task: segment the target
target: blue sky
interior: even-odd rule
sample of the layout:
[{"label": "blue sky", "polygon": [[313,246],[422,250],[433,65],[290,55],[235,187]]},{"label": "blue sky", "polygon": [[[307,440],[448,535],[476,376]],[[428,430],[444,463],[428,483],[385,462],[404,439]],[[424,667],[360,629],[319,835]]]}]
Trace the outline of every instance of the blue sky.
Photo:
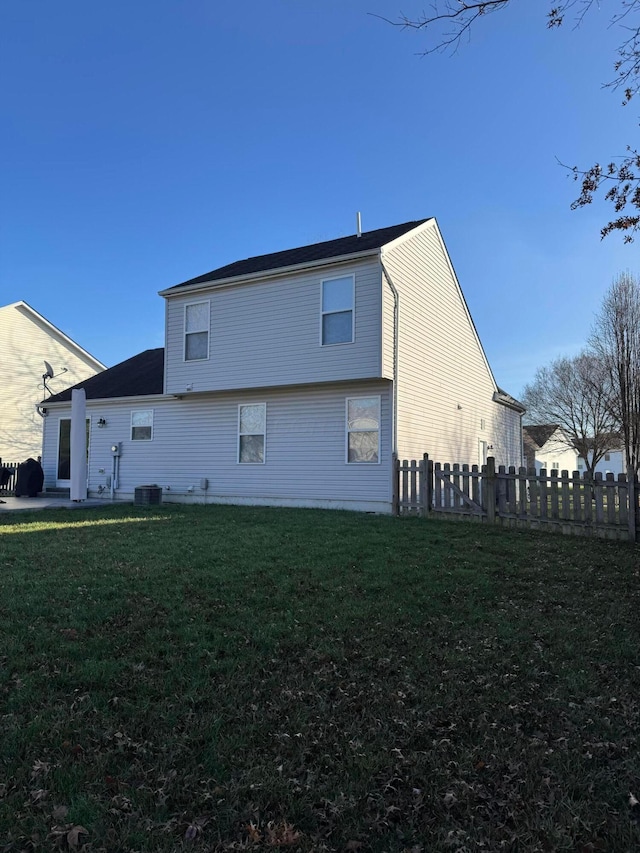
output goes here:
[{"label": "blue sky", "polygon": [[508,10],[486,18],[454,55],[419,56],[425,37],[391,27],[374,16],[419,15],[425,4],[395,0],[256,0],[223,4],[209,0],[94,0],[4,0],[0,6],[0,305],[23,299],[108,366],[163,342],[164,304],[157,291],[234,260],[354,233],[357,210],[361,211],[364,231],[427,216],[436,216],[498,384],[517,396],[539,367],[558,355],[575,353],[584,342],[603,295],[617,272],[637,269],[637,243],[627,247],[616,234],[601,242],[598,232],[611,213],[601,202],[574,213],[569,208],[577,187],[555,161],[587,166],[622,153],[637,129],[637,114],[600,85],[610,77],[618,33],[607,29],[607,13],[595,9],[580,28],[545,29],[545,4],[516,0]]}]

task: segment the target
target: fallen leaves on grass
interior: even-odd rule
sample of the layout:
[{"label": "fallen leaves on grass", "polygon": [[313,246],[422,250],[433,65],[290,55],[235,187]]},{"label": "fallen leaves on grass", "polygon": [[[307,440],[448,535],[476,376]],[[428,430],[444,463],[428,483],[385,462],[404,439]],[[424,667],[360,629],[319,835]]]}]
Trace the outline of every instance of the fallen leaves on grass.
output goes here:
[{"label": "fallen leaves on grass", "polygon": [[187,841],[194,841],[201,833],[203,829],[209,821],[209,818],[205,816],[201,816],[194,819],[187,828],[184,834],[184,839]]},{"label": "fallen leaves on grass", "polygon": [[303,833],[298,830],[291,824],[285,821],[269,821],[261,831],[260,826],[252,821],[246,827],[249,842],[256,845],[263,842],[266,846],[275,848],[292,846],[300,843],[303,838]]},{"label": "fallen leaves on grass", "polygon": [[50,832],[47,840],[52,841],[62,849],[76,850],[80,847],[82,835],[89,836],[88,830],[81,825],[69,824],[65,825],[57,825],[52,828]]}]

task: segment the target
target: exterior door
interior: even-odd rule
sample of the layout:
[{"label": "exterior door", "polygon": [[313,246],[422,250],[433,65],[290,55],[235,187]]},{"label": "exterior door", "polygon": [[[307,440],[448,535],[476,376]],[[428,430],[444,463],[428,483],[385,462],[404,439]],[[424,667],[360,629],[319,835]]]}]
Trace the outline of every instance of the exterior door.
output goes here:
[{"label": "exterior door", "polygon": [[487,456],[488,446],[487,441],[479,440],[479,465],[481,466],[486,465],[487,461]]},{"label": "exterior door", "polygon": [[[71,418],[62,418],[59,422],[58,445],[56,483],[57,487],[70,488],[71,447]],[[90,418],[86,418],[86,443],[87,463],[89,458],[90,428]]]}]

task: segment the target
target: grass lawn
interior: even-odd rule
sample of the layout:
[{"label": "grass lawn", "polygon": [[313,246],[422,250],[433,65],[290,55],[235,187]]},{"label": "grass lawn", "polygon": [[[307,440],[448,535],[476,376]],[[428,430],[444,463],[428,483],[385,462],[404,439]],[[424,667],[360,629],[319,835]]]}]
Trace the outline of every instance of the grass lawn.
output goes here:
[{"label": "grass lawn", "polygon": [[4,515],[0,519],[0,851],[106,851],[110,853],[249,850],[352,851],[458,851],[609,851],[617,853],[640,850],[640,825],[629,805],[629,791],[640,797],[640,548],[618,543],[505,530],[477,525],[331,512],[238,507],[126,507]]}]

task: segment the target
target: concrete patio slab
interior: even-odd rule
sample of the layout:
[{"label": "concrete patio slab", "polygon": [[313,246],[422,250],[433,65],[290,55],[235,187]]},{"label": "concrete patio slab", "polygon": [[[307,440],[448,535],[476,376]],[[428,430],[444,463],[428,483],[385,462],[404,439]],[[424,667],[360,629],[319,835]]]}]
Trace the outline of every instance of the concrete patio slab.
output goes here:
[{"label": "concrete patio slab", "polygon": [[109,506],[119,502],[108,500],[102,500],[88,499],[80,502],[72,501],[68,498],[64,497],[53,497],[43,494],[33,498],[26,497],[4,496],[0,496],[0,513],[20,511],[29,511],[49,509],[75,509],[92,508]]}]

